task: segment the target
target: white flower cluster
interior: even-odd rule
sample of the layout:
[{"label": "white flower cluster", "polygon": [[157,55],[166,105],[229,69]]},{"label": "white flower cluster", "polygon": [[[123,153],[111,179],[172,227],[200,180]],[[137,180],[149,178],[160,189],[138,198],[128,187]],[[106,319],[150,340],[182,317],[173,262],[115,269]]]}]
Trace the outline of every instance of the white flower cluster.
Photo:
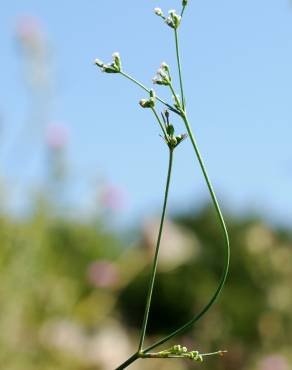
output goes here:
[{"label": "white flower cluster", "polygon": [[[179,26],[181,22],[181,15],[178,15],[175,10],[169,10],[168,14],[170,15],[167,17],[165,17],[163,11],[161,10],[162,9],[157,7],[153,9],[155,14],[163,19],[167,25],[174,29],[177,29]],[[184,8],[187,4],[187,1],[183,1],[183,6]]]},{"label": "white flower cluster", "polygon": [[103,72],[110,73],[117,73],[121,72],[122,65],[121,64],[121,60],[120,56],[118,52],[116,52],[112,54],[112,56],[113,62],[109,64],[106,64],[101,61],[102,60],[97,59],[96,58],[94,63],[99,67],[100,67]]},{"label": "white flower cluster", "polygon": [[165,62],[163,62],[157,72],[155,76],[152,80],[154,84],[162,85],[166,85],[167,86],[170,84],[171,80],[170,72],[169,67]]},{"label": "white flower cluster", "polygon": [[176,10],[172,10],[174,9],[168,11],[169,15],[165,20],[165,23],[169,26],[174,29],[177,29],[179,27],[181,20],[181,16],[176,13]]}]

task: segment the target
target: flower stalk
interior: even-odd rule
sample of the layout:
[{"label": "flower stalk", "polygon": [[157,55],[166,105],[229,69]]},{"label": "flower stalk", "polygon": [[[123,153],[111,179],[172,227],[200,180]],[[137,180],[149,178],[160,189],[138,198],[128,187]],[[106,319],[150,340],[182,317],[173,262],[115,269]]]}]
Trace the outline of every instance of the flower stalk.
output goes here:
[{"label": "flower stalk", "polygon": [[[197,351],[189,351],[187,348],[180,345],[176,345],[168,349],[157,352],[149,352],[161,345],[186,331],[196,322],[202,318],[213,305],[220,294],[224,286],[228,275],[230,256],[230,246],[228,232],[217,198],[208,174],[196,140],[194,135],[186,112],[186,104],[184,91],[178,32],[184,14],[189,2],[188,0],[182,0],[181,4],[182,8],[179,14],[174,10],[169,10],[167,18],[164,14],[161,8],[155,8],[154,13],[163,20],[166,25],[173,29],[177,70],[179,79],[179,85],[180,97],[176,92],[175,88],[173,84],[171,72],[169,66],[164,61],[161,65],[153,79],[153,83],[159,86],[167,86],[170,90],[173,100],[173,104],[169,104],[158,96],[154,90],[148,88],[123,70],[121,59],[119,53],[112,54],[112,63],[106,64],[96,58],[95,63],[103,72],[111,74],[119,74],[136,85],[149,94],[148,98],[141,99],[139,103],[142,108],[150,109],[159,125],[162,132],[162,136],[168,147],[169,154],[167,174],[163,205],[160,223],[147,294],[144,315],[140,334],[140,338],[137,352],[117,368],[115,370],[121,370],[126,368],[138,359],[165,358],[178,358],[200,362],[206,357],[211,356],[223,356],[226,351],[219,351],[201,354]],[[159,253],[169,195],[172,172],[174,152],[177,146],[188,137],[189,137],[206,184],[224,236],[225,247],[224,250],[224,265],[221,277],[217,288],[206,305],[194,316],[183,325],[166,336],[160,339],[145,349],[144,344],[147,328],[156,276],[159,257]],[[176,113],[176,117],[179,116],[183,122],[187,133],[185,134],[176,135],[174,126],[170,121],[170,111]],[[157,103],[161,104],[168,109],[161,113],[161,119],[157,111]]]}]

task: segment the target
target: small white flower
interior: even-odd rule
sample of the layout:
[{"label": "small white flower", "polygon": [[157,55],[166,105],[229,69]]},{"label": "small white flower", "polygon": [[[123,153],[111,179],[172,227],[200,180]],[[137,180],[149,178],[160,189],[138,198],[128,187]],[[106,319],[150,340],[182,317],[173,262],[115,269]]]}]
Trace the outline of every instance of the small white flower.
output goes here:
[{"label": "small white flower", "polygon": [[163,16],[163,12],[162,12],[161,8],[156,7],[155,9],[154,7],[154,10],[155,14],[159,16]]},{"label": "small white flower", "polygon": [[164,70],[160,69],[157,71],[157,73],[162,79],[166,79],[168,77]]},{"label": "small white flower", "polygon": [[119,52],[114,52],[112,55],[112,57],[113,59],[118,58],[120,58],[120,56]]},{"label": "small white flower", "polygon": [[171,15],[172,14],[176,14],[176,10],[172,9],[167,12]]},{"label": "small white flower", "polygon": [[104,64],[100,59],[95,59],[94,63],[99,67],[101,67],[102,68]]}]

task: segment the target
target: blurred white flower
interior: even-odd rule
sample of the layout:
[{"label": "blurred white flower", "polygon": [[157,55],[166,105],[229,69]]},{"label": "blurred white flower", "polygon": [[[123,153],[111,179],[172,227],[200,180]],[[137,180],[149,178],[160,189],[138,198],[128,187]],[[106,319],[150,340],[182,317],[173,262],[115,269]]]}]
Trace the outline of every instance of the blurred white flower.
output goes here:
[{"label": "blurred white flower", "polygon": [[[180,226],[166,220],[161,241],[160,251],[159,266],[159,270],[167,271],[175,268],[191,259],[195,258],[198,254],[200,250],[200,244],[194,234]],[[160,221],[154,219],[145,223],[143,232],[144,242],[152,255],[156,245],[158,228]]]}]

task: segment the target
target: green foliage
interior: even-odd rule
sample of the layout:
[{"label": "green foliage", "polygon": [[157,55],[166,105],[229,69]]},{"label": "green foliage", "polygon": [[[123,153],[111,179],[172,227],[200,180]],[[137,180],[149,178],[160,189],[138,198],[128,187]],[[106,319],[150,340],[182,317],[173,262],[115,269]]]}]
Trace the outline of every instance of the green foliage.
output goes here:
[{"label": "green foliage", "polygon": [[[151,258],[145,233],[139,246],[128,249],[118,241],[117,237],[103,231],[103,227],[92,224],[82,224],[68,220],[51,220],[44,211],[31,219],[15,222],[3,216],[0,221],[0,308],[0,364],[4,370],[92,370],[114,368],[111,362],[106,364],[94,344],[107,337],[108,330],[113,342],[122,329],[124,341],[130,343],[130,348],[117,358],[108,352],[103,356],[117,365],[134,348],[142,319]],[[204,319],[182,338],[182,343],[191,349],[195,344],[200,353],[222,346],[229,351],[222,359],[215,359],[199,365],[203,368],[238,370],[247,370],[261,369],[259,364],[270,354],[277,353],[288,361],[292,334],[291,298],[292,258],[292,238],[287,230],[272,230],[259,220],[252,219],[236,220],[229,218],[230,232],[234,248],[231,270],[225,293]],[[174,266],[162,255],[153,297],[153,304],[149,319],[149,341],[181,324],[204,306],[216,284],[221,272],[221,256],[217,253],[222,247],[215,216],[209,207],[199,213],[177,217],[174,235],[180,231],[190,237],[192,254],[186,258],[177,257],[181,262]],[[105,281],[106,271],[97,277],[102,283],[92,281],[88,274],[94,263],[101,263],[106,259],[118,272],[118,280]],[[174,363],[181,369],[193,368],[192,363],[169,362],[169,370]],[[185,242],[178,239],[178,249],[182,255],[186,253]],[[137,363],[138,369],[144,369],[144,361]],[[160,365],[153,362],[152,369],[162,369]],[[92,359],[91,346],[96,356]],[[166,227],[166,235],[170,232]]]},{"label": "green foliage", "polygon": [[[72,321],[76,320],[83,327],[93,327],[100,318],[100,311],[97,307],[100,303],[97,288],[88,280],[88,270],[91,263],[98,260],[102,257],[110,259],[116,258],[121,247],[115,237],[102,231],[101,227],[97,228],[92,225],[80,224],[75,222],[53,221],[39,215],[29,221],[15,222],[2,217],[0,221],[0,278],[1,282],[0,295],[0,305],[1,309],[0,322],[0,363],[2,368],[9,369],[72,369],[73,362],[51,351],[50,347],[42,339],[42,333],[46,331],[46,326],[55,320]],[[78,366],[74,369],[84,369]]]}]

